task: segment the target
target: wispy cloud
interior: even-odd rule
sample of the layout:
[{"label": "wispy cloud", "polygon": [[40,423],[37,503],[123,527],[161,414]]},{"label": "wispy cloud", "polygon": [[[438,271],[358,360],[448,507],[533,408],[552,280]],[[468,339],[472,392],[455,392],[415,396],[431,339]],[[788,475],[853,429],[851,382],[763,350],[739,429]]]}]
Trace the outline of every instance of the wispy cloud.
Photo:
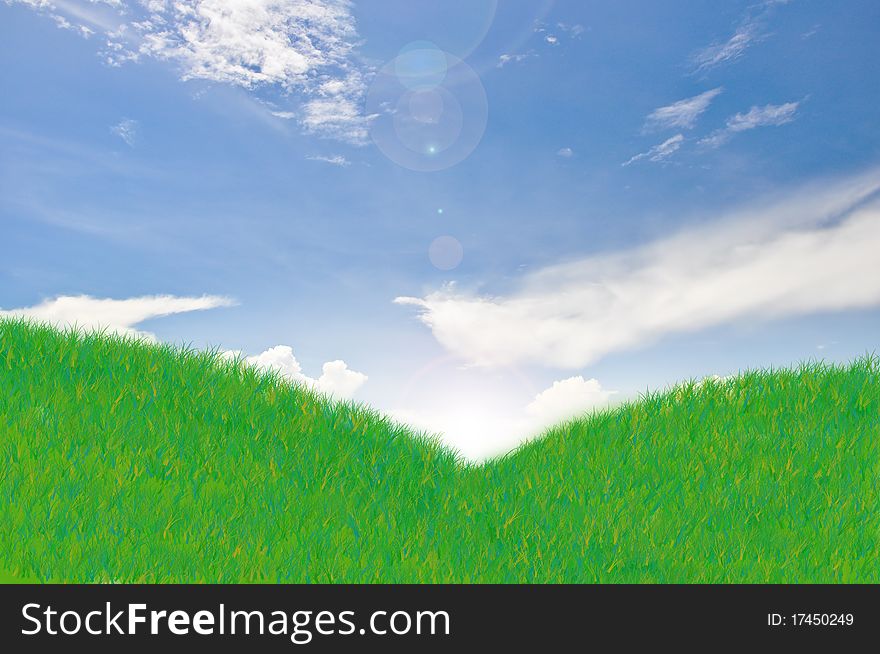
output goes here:
[{"label": "wispy cloud", "polygon": [[731,36],[725,40],[710,45],[695,52],[691,58],[691,64],[695,73],[702,73],[726,63],[732,62],[742,57],[748,48],[764,39],[766,35],[764,26],[774,8],[779,5],[787,4],[787,0],[766,0],[750,6]]},{"label": "wispy cloud", "polygon": [[475,365],[502,365],[529,362],[562,368],[579,368],[616,351],[646,346],[669,334],[690,332],[743,319],[764,320],[821,312],[880,306],[880,264],[876,245],[880,240],[880,206],[875,197],[880,188],[880,169],[836,183],[814,183],[807,189],[796,189],[775,200],[740,210],[702,227],[693,228],[635,249],[590,257],[572,263],[546,268],[523,278],[520,289],[506,296],[487,296],[447,286],[422,298],[399,297],[396,303],[417,307],[420,319],[449,352]]},{"label": "wispy cloud", "polygon": [[644,131],[653,131],[672,128],[689,129],[693,128],[697,120],[707,109],[711,103],[722,91],[722,87],[718,87],[699,94],[656,109],[647,116],[644,127]]},{"label": "wispy cloud", "polygon": [[501,68],[511,63],[520,63],[530,58],[539,56],[535,53],[531,52],[526,53],[512,54],[507,54],[507,53],[500,55],[496,67]]},{"label": "wispy cloud", "polygon": [[745,22],[738,27],[734,33],[727,41],[709,46],[695,53],[692,57],[696,72],[701,72],[741,57],[749,46],[753,44],[758,37],[758,26],[752,22]]},{"label": "wispy cloud", "polygon": [[103,56],[111,66],[150,57],[171,62],[177,67],[183,80],[200,79],[242,87],[256,93],[261,89],[275,89],[284,96],[296,95],[303,107],[299,121],[306,132],[355,144],[366,143],[368,119],[359,112],[369,70],[354,55],[359,39],[349,0],[178,0],[174,2],[149,1],[5,0],[30,7],[65,23],[103,32],[106,45]]},{"label": "wispy cloud", "polygon": [[311,156],[305,158],[308,160],[321,162],[341,167],[347,167],[351,165],[351,162],[345,157],[341,155],[325,156],[321,155]]},{"label": "wispy cloud", "polygon": [[580,37],[586,30],[584,26],[580,24],[569,24],[562,22],[558,22],[556,26],[561,31],[570,35],[574,38]]},{"label": "wispy cloud", "polygon": [[821,24],[816,24],[811,28],[801,34],[801,39],[808,39],[817,34],[821,29]]},{"label": "wispy cloud", "polygon": [[747,113],[738,113],[728,119],[724,127],[713,132],[699,141],[700,145],[708,147],[717,147],[727,142],[734,134],[762,127],[784,125],[794,120],[800,102],[790,102],[778,105],[769,104],[762,106],[753,106]]},{"label": "wispy cloud", "polygon": [[119,13],[125,11],[125,3],[121,0],[5,0],[6,4],[18,4],[43,13],[53,20],[59,28],[76,32],[87,39],[98,31],[109,32],[118,29],[121,23]]},{"label": "wispy cloud", "polygon": [[336,79],[322,85],[312,97],[304,103],[300,123],[308,133],[331,138],[357,145],[363,145],[368,141],[370,122],[376,117],[366,115],[361,111],[362,98],[367,85],[360,73],[353,72],[343,79]]},{"label": "wispy cloud", "polygon": [[570,158],[574,156],[574,152],[572,148],[568,147],[563,147],[556,152],[557,156],[564,158]]},{"label": "wispy cloud", "polygon": [[89,330],[105,329],[112,332],[136,336],[151,340],[155,338],[153,334],[135,329],[139,324],[148,320],[177,314],[232,306],[236,303],[230,298],[222,296],[181,297],[168,295],[144,296],[120,300],[97,298],[86,295],[73,296],[62,296],[47,300],[35,306],[0,311],[0,317],[25,317],[59,327],[77,327]]},{"label": "wispy cloud", "polygon": [[139,129],[139,125],[137,121],[130,119],[123,119],[118,123],[111,127],[111,131],[122,139],[128,146],[133,147],[137,137]]},{"label": "wispy cloud", "polygon": [[621,165],[626,166],[644,159],[654,162],[662,162],[676,152],[681,146],[685,140],[683,134],[679,133],[659,144],[654,146],[647,151],[635,155]]}]

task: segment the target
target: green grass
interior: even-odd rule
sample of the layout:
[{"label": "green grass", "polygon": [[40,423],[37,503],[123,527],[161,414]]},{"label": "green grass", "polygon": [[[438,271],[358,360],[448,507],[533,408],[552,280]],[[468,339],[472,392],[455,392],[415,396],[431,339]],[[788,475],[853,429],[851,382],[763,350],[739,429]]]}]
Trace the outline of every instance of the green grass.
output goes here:
[{"label": "green grass", "polygon": [[453,453],[362,406],[335,403],[240,364],[220,362],[213,354],[6,321],[0,322],[0,566],[1,580],[206,582],[879,582],[880,566],[880,358],[869,355],[843,367],[811,362],[796,369],[748,372],[725,382],[688,383],[561,426],[508,456],[482,465],[465,465]]}]

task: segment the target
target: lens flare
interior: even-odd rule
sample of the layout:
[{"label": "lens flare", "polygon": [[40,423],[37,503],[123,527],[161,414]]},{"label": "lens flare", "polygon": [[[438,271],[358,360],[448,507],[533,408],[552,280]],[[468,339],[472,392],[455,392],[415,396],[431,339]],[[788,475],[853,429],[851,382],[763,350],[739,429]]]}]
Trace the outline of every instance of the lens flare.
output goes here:
[{"label": "lens flare", "polygon": [[455,269],[461,262],[463,258],[463,248],[460,242],[455,238],[451,236],[440,236],[431,243],[428,253],[432,265],[440,270],[446,271]]},{"label": "lens flare", "polygon": [[441,84],[447,75],[448,67],[446,54],[433,43],[428,41],[416,41],[404,47],[392,63],[395,74],[402,85],[410,89],[431,89]]},{"label": "lens flare", "polygon": [[400,395],[389,408],[392,417],[426,433],[439,435],[442,442],[455,449],[468,460],[477,461],[509,451],[534,434],[529,423],[522,416],[522,406],[535,396],[539,390],[524,372],[514,367],[500,367],[491,371],[462,368],[461,360],[448,356],[442,356],[426,362],[402,385]]},{"label": "lens flare", "polygon": [[428,42],[420,41],[406,46],[397,57],[382,68],[372,83],[366,99],[367,114],[371,116],[371,137],[381,152],[397,164],[411,170],[430,172],[446,169],[464,160],[478,146],[486,127],[488,116],[488,104],[484,88],[477,74],[463,61]]}]

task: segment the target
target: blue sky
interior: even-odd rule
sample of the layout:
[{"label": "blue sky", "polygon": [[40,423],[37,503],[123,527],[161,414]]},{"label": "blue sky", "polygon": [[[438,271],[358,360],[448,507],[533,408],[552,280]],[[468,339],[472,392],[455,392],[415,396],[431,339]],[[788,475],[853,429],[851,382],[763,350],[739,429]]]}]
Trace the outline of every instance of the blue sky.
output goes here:
[{"label": "blue sky", "polygon": [[492,1],[351,3],[327,0],[187,0],[178,4],[113,0],[5,0],[0,15],[0,307],[39,317],[146,331],[161,340],[232,350],[340,396],[353,396],[427,429],[445,431],[448,442],[475,458],[510,448],[526,433],[565,415],[680,380],[814,358],[845,360],[880,346],[880,266],[869,250],[880,246],[876,192],[880,179],[880,88],[876,76],[880,6],[873,2],[548,2]]}]

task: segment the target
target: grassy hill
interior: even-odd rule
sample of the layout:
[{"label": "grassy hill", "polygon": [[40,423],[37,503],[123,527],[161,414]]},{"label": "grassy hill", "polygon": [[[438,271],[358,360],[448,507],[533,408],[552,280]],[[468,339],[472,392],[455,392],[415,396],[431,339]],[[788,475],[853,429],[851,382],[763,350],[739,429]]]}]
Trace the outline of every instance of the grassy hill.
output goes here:
[{"label": "grassy hill", "polygon": [[270,375],[207,354],[2,320],[0,330],[0,576],[60,581],[257,582],[879,582],[880,566],[880,358],[869,356],[842,367],[812,363],[793,370],[753,371],[724,382],[689,383],[561,426],[508,456],[482,465],[464,465],[453,453],[362,406],[332,403]]}]

